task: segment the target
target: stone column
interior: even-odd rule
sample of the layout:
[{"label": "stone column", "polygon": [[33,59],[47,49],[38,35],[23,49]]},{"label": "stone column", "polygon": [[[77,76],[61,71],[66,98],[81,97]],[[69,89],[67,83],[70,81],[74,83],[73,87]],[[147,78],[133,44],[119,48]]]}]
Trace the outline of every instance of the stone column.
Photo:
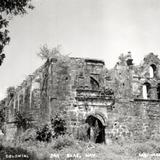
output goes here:
[{"label": "stone column", "polygon": [[14,97],[13,108],[14,110],[16,107],[16,97]]},{"label": "stone column", "polygon": [[32,90],[32,85],[31,83],[30,95],[30,100],[29,105],[31,110],[32,104],[32,94],[33,88]]}]

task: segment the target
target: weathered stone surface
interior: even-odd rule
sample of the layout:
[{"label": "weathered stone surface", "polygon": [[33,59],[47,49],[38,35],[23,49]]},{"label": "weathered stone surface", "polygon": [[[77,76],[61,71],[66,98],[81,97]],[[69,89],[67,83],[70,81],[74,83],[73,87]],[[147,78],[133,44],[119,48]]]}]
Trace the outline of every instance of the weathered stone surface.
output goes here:
[{"label": "weathered stone surface", "polygon": [[[30,76],[16,89],[16,93],[12,99],[8,97],[3,100],[3,106],[1,101],[1,107],[6,107],[6,122],[13,122],[15,111],[25,112],[26,113],[31,114],[35,121],[45,123],[49,121],[51,116],[60,111],[65,110],[70,118],[70,125],[73,130],[81,124],[86,123],[84,122],[90,123],[90,127],[94,130],[97,126],[100,130],[100,131],[105,133],[106,142],[113,140],[123,140],[127,138],[135,140],[139,140],[152,137],[160,133],[160,61],[158,57],[152,53],[151,53],[145,57],[142,64],[135,66],[132,62],[133,60],[130,53],[127,56],[121,55],[118,62],[113,69],[107,70],[103,61],[94,59],[72,58],[68,61],[61,63],[57,61],[53,61],[49,64],[45,64],[37,70]],[[103,138],[99,136],[97,141],[101,142]],[[95,122],[87,122],[88,117]]]}]

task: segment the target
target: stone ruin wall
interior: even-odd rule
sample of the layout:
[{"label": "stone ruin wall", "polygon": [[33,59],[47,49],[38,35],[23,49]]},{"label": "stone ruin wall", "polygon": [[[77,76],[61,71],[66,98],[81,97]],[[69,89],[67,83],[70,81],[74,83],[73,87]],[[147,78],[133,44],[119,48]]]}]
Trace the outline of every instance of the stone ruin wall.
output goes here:
[{"label": "stone ruin wall", "polygon": [[[160,109],[159,89],[160,77],[160,61],[157,56],[151,53],[145,57],[143,61],[140,65],[136,66],[132,64],[127,64],[128,59],[132,61],[131,57],[128,58],[127,56],[119,62],[118,62],[113,70],[111,75],[113,80],[113,87],[115,95],[115,102],[114,109],[111,113],[115,113],[115,119],[116,125],[112,128],[117,128],[116,130],[111,128],[111,136],[116,135],[117,133],[117,138],[121,138],[123,139],[126,135],[134,140],[142,140],[151,138],[156,137],[159,133],[160,121],[159,123]],[[144,94],[144,87],[147,82],[150,86],[147,92],[147,98]],[[150,68],[154,64],[156,67],[153,77],[151,77]],[[123,132],[121,128],[124,128],[124,132]]]},{"label": "stone ruin wall", "polygon": [[[145,57],[143,63],[137,66],[132,63],[131,55],[122,57],[120,59],[113,69],[109,70],[106,69],[103,61],[77,58],[72,58],[72,67],[65,66],[57,66],[56,62],[52,63],[49,68],[44,65],[36,71],[16,89],[16,95],[11,100],[7,99],[5,103],[7,116],[7,122],[11,122],[14,121],[14,117],[15,109],[33,116],[35,120],[41,123],[45,123],[49,121],[50,115],[54,114],[59,107],[65,107],[70,118],[70,123],[73,128],[77,127],[84,123],[89,115],[99,115],[103,120],[103,124],[105,127],[105,135],[106,141],[110,139],[114,141],[115,140],[133,139],[138,140],[151,138],[160,134],[160,102],[158,92],[158,85],[160,82],[160,60],[152,53]],[[148,91],[148,98],[144,97],[144,83],[150,84]],[[152,64],[156,66],[153,77],[151,77],[150,68]],[[104,88],[109,91],[106,96],[102,95]],[[7,124],[8,131],[10,129],[12,124]],[[110,93],[110,89],[114,91],[114,96]]]}]

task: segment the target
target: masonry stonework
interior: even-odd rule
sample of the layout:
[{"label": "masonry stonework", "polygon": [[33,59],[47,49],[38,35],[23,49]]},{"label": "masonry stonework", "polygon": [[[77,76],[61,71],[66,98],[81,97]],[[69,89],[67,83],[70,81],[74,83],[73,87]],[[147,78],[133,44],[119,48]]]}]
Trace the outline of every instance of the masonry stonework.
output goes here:
[{"label": "masonry stonework", "polygon": [[[105,64],[104,61],[95,59],[69,58],[69,63],[72,65],[68,65],[68,62],[60,63],[55,59],[51,59],[49,63],[46,62],[43,66],[38,69],[31,75],[17,88],[15,93],[12,97],[8,95],[5,99],[1,101],[1,108],[5,108],[6,112],[6,137],[9,138],[14,137],[15,132],[14,123],[14,115],[17,110],[33,117],[34,122],[41,123],[46,123],[50,121],[50,117],[57,112],[61,108],[65,109],[69,117],[69,124],[73,131],[83,124],[88,123],[89,127],[87,133],[89,138],[97,143],[104,143],[109,141],[124,140],[128,139],[133,140],[142,140],[151,138],[160,134],[160,59],[152,53],[148,54],[140,65],[134,65],[130,52],[126,55],[121,55],[117,63],[114,68],[109,70],[105,68]],[[99,127],[99,132],[95,134],[95,128]],[[12,136],[10,130],[14,130]]]}]

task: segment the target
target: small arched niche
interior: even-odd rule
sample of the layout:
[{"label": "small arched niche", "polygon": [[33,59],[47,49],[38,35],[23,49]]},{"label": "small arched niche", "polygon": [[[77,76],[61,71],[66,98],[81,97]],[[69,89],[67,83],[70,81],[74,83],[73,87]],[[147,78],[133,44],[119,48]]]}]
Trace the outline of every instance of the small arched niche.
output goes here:
[{"label": "small arched niche", "polygon": [[157,68],[155,64],[151,64],[149,68],[149,70],[150,78],[154,78],[156,76],[156,72]]}]

